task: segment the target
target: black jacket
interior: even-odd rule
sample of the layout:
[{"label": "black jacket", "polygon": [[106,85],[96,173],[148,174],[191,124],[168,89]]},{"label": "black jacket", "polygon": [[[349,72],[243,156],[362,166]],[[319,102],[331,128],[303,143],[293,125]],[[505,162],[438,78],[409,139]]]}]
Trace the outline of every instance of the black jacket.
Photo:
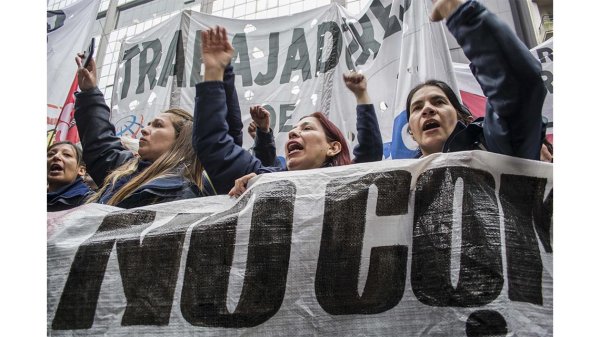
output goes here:
[{"label": "black jacket", "polygon": [[[226,120],[229,106],[226,95],[226,87],[224,83],[219,81],[209,81],[196,84],[196,95],[194,115],[193,145],[199,158],[213,182],[217,194],[226,194],[234,186],[235,180],[250,173],[264,173],[285,171],[285,168],[264,166],[261,161],[239,146],[234,143],[234,139],[228,134],[229,126]],[[354,148],[355,163],[381,160],[383,151],[382,140],[376,115],[372,104],[357,105],[357,117],[358,145]]]},{"label": "black jacket", "polygon": [[77,177],[72,183],[54,192],[47,192],[47,211],[50,212],[65,210],[76,207],[84,203],[88,196],[94,193],[84,182],[81,177]]},{"label": "black jacket", "polygon": [[[93,90],[76,93],[75,116],[83,150],[83,159],[86,164],[88,172],[98,186],[102,185],[107,175],[115,169],[130,160],[134,160],[134,154],[123,146],[119,138],[115,134],[115,129],[109,120],[109,109],[105,102],[104,97],[98,88],[91,89]],[[215,194],[207,177],[203,176],[203,188],[202,192],[194,183],[183,177],[181,173],[182,166],[173,170],[172,175],[155,179],[135,190],[132,194],[115,206],[125,208],[130,208],[165,202]],[[104,203],[128,181],[151,164],[141,160],[136,173],[121,178],[105,190],[98,202]]]},{"label": "black jacket", "polygon": [[459,122],[444,145],[443,152],[450,152],[479,149],[485,149],[492,152],[528,159],[539,160],[542,140],[545,134],[541,112],[546,92],[541,75],[541,65],[508,27],[482,5],[475,1],[468,1],[459,7],[447,20],[447,26],[456,39],[471,62],[470,67],[487,99],[485,118],[479,119],[467,126]]}]

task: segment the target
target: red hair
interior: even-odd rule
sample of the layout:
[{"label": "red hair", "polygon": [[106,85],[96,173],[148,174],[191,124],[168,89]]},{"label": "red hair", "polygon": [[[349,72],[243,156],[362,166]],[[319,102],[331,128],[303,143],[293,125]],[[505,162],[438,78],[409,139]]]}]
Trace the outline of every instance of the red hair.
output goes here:
[{"label": "red hair", "polygon": [[336,141],[341,144],[341,151],[333,157],[328,158],[324,166],[337,166],[348,165],[352,163],[347,143],[340,129],[333,123],[321,112],[315,112],[311,114],[302,118],[313,117],[317,119],[323,128],[328,142]]}]

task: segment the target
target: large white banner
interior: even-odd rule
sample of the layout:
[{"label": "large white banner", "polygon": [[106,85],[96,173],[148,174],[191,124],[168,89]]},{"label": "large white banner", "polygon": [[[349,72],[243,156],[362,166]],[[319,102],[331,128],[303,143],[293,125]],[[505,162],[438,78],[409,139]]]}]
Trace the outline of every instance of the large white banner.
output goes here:
[{"label": "large white banner", "polygon": [[74,60],[76,53],[81,52],[87,48],[91,39],[91,33],[98,11],[100,0],[81,0],[60,10],[47,11],[47,130],[54,128],[62,106],[65,102],[76,73],[77,67]]},{"label": "large white banner", "polygon": [[552,219],[553,179],[551,164],[476,151],[434,155],[418,160],[397,160],[313,170],[266,174],[254,179],[248,191],[237,200],[224,196],[198,198],[128,210],[104,205],[88,204],[72,210],[48,214],[47,270],[47,313],[48,335],[69,335],[254,336],[551,336],[553,311]]},{"label": "large white banner", "polygon": [[[352,15],[336,3],[293,15],[262,20],[235,20],[186,11],[157,26],[127,40],[122,44],[119,70],[115,75],[115,87],[113,91],[111,120],[116,126],[118,134],[140,137],[140,126],[170,106],[177,106],[192,111],[195,94],[194,85],[203,80],[200,31],[218,25],[226,27],[234,49],[233,65],[236,75],[236,85],[245,126],[250,123],[249,106],[263,104],[271,113],[271,121],[280,154],[288,131],[299,118],[315,111],[323,111],[344,132],[351,144],[356,144],[356,100],[343,83],[342,74],[351,69],[363,72],[367,76],[369,93],[375,106],[384,142],[389,152],[394,132],[395,120],[404,109],[405,97],[414,85],[432,77],[444,80],[457,89],[447,44],[441,23],[431,23],[428,18],[431,2],[404,0],[373,0],[359,15]],[[252,146],[252,139],[245,133],[244,143],[246,148]]]}]

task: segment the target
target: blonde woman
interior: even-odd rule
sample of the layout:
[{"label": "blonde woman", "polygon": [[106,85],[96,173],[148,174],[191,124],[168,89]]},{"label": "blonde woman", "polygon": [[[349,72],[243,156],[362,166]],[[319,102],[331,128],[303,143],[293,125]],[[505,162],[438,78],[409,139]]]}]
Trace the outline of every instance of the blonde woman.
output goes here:
[{"label": "blonde woman", "polygon": [[193,120],[189,113],[181,109],[170,109],[158,115],[142,129],[142,136],[139,142],[138,157],[123,146],[119,137],[115,136],[115,128],[109,121],[109,109],[102,94],[96,85],[96,63],[92,59],[87,68],[82,68],[81,55],[77,55],[76,62],[79,67],[78,78],[81,92],[76,93],[75,116],[83,149],[83,157],[90,175],[100,188],[90,201],[125,208],[130,208],[165,202],[215,194],[208,177],[203,174],[203,169],[197,159],[191,143]]}]

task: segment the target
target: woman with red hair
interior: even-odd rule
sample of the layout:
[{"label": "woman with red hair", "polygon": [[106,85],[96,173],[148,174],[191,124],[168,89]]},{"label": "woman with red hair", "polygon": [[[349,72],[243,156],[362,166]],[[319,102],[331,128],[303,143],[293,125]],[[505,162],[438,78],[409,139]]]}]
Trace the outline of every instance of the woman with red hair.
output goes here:
[{"label": "woman with red hair", "polygon": [[[234,143],[232,138],[227,134],[228,128],[226,119],[227,101],[223,84],[223,76],[225,68],[230,62],[233,53],[233,49],[227,38],[225,29],[221,27],[202,32],[202,48],[205,71],[204,82],[196,84],[196,98],[195,102],[193,144],[199,159],[209,175],[218,194],[238,195],[242,193],[248,180],[258,174],[289,170],[303,170],[381,160],[383,151],[382,140],[376,115],[366,90],[366,80],[363,75],[353,72],[344,76],[346,86],[355,94],[357,101],[357,118],[358,144],[354,150],[355,161],[351,161],[348,146],[341,131],[321,112],[316,112],[301,119],[288,134],[288,140],[285,145],[286,168],[262,166],[261,161]],[[268,112],[263,108],[256,106],[250,109],[250,113],[259,126],[264,125],[268,131]]]}]

